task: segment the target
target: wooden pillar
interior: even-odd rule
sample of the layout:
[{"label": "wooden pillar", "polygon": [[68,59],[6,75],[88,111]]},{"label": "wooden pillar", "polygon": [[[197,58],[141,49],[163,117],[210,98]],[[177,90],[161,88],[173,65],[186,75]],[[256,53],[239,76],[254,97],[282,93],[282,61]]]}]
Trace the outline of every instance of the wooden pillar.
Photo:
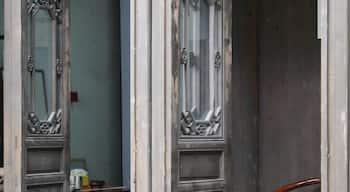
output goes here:
[{"label": "wooden pillar", "polygon": [[130,102],[131,110],[131,191],[140,192],[163,192],[170,191],[171,151],[171,126],[170,121],[171,85],[170,81],[171,73],[171,6],[172,0],[153,1],[151,0],[131,0],[131,46],[130,50],[131,76],[131,98]]},{"label": "wooden pillar", "polygon": [[322,96],[322,143],[321,147],[322,151],[322,192],[348,192],[349,190],[349,110],[349,32],[349,4],[348,0],[319,0],[319,36],[322,41],[322,88],[321,92]]},{"label": "wooden pillar", "polygon": [[151,186],[150,186],[152,177],[151,168],[151,89],[151,20],[151,0],[131,0],[131,49],[130,53],[131,69],[131,136],[131,191],[140,192],[138,191],[151,192]]},{"label": "wooden pillar", "polygon": [[349,118],[349,106],[348,102],[349,98],[348,92],[349,84],[349,70],[348,45],[349,39],[348,28],[349,24],[348,11],[348,0],[329,0],[328,37],[328,86],[328,104],[329,108],[328,113],[328,122],[329,128],[328,132],[329,136],[328,146],[329,150],[328,175],[328,191],[347,192],[349,191],[349,154],[348,156],[349,146],[348,124]]},{"label": "wooden pillar", "polygon": [[328,0],[318,0],[318,38],[321,39],[321,178],[322,182],[321,185],[322,191],[327,191],[328,187],[328,181],[327,183],[328,175],[328,58],[328,45]]},{"label": "wooden pillar", "polygon": [[23,0],[4,0],[4,7],[5,34],[4,45],[4,120],[4,156],[5,178],[4,189],[8,192],[20,192],[24,191],[22,183],[22,136],[23,99],[22,76],[22,18]]}]

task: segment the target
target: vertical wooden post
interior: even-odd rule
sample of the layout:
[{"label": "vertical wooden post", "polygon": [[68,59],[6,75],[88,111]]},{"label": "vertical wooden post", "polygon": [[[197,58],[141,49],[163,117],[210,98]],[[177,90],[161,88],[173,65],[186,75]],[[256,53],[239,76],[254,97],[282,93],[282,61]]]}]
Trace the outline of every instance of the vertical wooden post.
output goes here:
[{"label": "vertical wooden post", "polygon": [[4,46],[4,121],[4,142],[5,178],[4,189],[8,192],[20,192],[24,191],[22,184],[22,129],[23,107],[22,70],[22,25],[22,18],[23,0],[5,0],[4,3],[5,37]]},{"label": "vertical wooden post", "polygon": [[321,0],[319,1],[320,31],[320,36],[322,40],[322,119],[322,192],[345,192],[349,191],[349,101],[349,4],[348,0]]},{"label": "vertical wooden post", "polygon": [[151,192],[151,180],[152,176],[151,169],[151,94],[151,6],[151,0],[132,0],[131,3],[131,59],[130,57],[131,65],[131,162],[132,160],[131,173],[132,180],[131,187],[131,191],[140,192]]},{"label": "vertical wooden post", "polygon": [[137,192],[170,192],[171,176],[171,100],[172,91],[171,85],[171,73],[172,69],[171,60],[171,8],[172,0],[167,0],[154,2],[150,0],[131,0],[131,48],[130,52],[131,58],[131,118],[131,190]]},{"label": "vertical wooden post", "polygon": [[[164,71],[166,66],[165,63],[166,53],[165,42],[166,34],[165,29],[166,21],[166,13],[165,9],[166,1],[159,1],[156,3],[152,3],[152,36],[152,53],[151,57],[152,63],[152,74],[151,78],[152,88],[151,94],[152,98],[152,142],[151,140],[152,151],[152,191],[165,191],[165,179],[166,175],[164,163],[165,161],[165,150],[166,146],[165,139],[166,126],[165,111],[166,109],[164,105],[166,100],[165,93],[165,88],[166,84]],[[153,168],[158,167],[157,169],[153,169]]]},{"label": "vertical wooden post", "polygon": [[321,182],[321,189],[326,192],[328,188],[328,181],[327,183],[328,177],[328,0],[318,0],[318,37],[321,41]]}]

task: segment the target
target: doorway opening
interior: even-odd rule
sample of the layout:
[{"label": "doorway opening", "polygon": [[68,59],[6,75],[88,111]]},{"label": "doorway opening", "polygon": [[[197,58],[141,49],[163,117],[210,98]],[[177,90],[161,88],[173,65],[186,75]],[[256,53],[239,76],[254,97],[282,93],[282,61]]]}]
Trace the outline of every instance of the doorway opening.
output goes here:
[{"label": "doorway opening", "polygon": [[[69,2],[70,26],[70,78],[71,92],[69,97],[71,101],[69,121],[70,133],[70,152],[71,161],[67,162],[62,151],[62,146],[52,146],[51,140],[65,142],[59,125],[55,131],[45,133],[27,129],[23,152],[23,165],[24,177],[33,176],[41,176],[41,174],[66,174],[65,166],[69,164],[72,170],[83,169],[87,172],[89,180],[88,185],[93,184],[104,187],[115,187],[123,189],[129,189],[129,170],[130,164],[128,156],[130,150],[128,125],[129,119],[128,111],[130,98],[122,92],[129,92],[129,84],[121,79],[129,79],[128,62],[124,60],[129,57],[128,52],[122,51],[122,48],[128,50],[129,45],[121,33],[125,28],[129,28],[129,11],[129,4],[127,0],[118,1],[110,0],[73,0],[75,1],[61,1],[48,8],[41,3],[54,3],[45,1],[19,2],[28,7],[27,13],[22,9],[21,15],[25,14],[29,19],[24,21],[22,35],[31,38],[23,41],[31,45],[15,51],[30,53],[24,60],[28,58],[28,71],[35,76],[30,83],[34,88],[30,91],[32,98],[28,98],[27,83],[23,86],[26,92],[22,99],[24,101],[33,100],[33,107],[30,112],[25,105],[25,113],[34,114],[34,110],[41,117],[49,117],[46,123],[47,126],[61,121],[62,110],[54,110],[60,101],[56,101],[56,97],[61,97],[61,92],[57,93],[61,88],[62,82],[55,76],[60,76],[67,71],[61,66],[62,62],[56,54],[63,53],[61,37],[63,32],[61,24],[66,22],[57,17],[62,12],[61,7],[64,3]],[[4,157],[3,142],[3,118],[4,114],[3,101],[4,38],[4,0],[0,0],[0,124],[0,191],[2,191]],[[31,189],[41,191],[61,190],[65,184],[52,185],[52,181],[41,186],[28,186],[27,190]],[[49,144],[40,149],[40,147],[31,145],[28,138],[33,141],[44,140],[40,145]],[[41,121],[34,124],[42,126],[45,122]],[[32,63],[34,54],[35,65]],[[55,14],[50,14],[54,8]],[[17,74],[20,80],[21,73]],[[55,111],[54,116],[50,111]],[[55,68],[49,64],[55,64]],[[9,5],[11,1],[7,1]]]},{"label": "doorway opening", "polygon": [[[321,98],[321,67],[320,42],[317,38],[317,0],[291,1],[266,0],[262,1],[250,0],[246,1],[236,0],[233,4],[233,67],[232,71],[233,83],[233,139],[231,144],[233,157],[233,184],[235,191],[252,191],[267,192],[276,190],[280,186],[302,180],[321,176],[320,169],[321,156],[320,151],[321,114],[320,110]],[[314,190],[320,190],[318,186]]]},{"label": "doorway opening", "polygon": [[71,20],[71,92],[70,125],[71,139],[70,143],[71,149],[71,177],[79,173],[77,171],[82,169],[88,172],[88,176],[91,186],[94,181],[102,185],[106,188],[123,186],[128,187],[128,170],[124,167],[128,167],[129,163],[126,157],[128,153],[130,145],[122,141],[128,138],[127,132],[129,128],[124,126],[129,120],[127,115],[123,115],[125,109],[124,105],[128,104],[129,98],[125,98],[124,91],[128,93],[127,86],[121,81],[129,76],[125,68],[126,63],[121,62],[128,56],[122,50],[122,43],[121,32],[124,27],[128,28],[128,23],[122,22],[122,18],[125,19],[127,13],[120,14],[122,9],[127,9],[125,1],[105,0],[75,0],[70,2]]}]

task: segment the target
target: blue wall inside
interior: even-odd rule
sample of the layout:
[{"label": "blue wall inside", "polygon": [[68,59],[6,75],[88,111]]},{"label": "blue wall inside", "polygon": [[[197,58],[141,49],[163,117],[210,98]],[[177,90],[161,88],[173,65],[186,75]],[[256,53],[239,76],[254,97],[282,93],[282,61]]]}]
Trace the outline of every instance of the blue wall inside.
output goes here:
[{"label": "blue wall inside", "polygon": [[90,179],[101,179],[106,181],[111,185],[122,185],[122,130],[121,97],[121,73],[120,50],[120,28],[119,1],[111,0],[71,0],[71,53],[72,57],[71,70],[71,80],[72,90],[78,92],[79,102],[72,104],[71,113],[71,150],[72,158],[85,158],[87,162]]}]

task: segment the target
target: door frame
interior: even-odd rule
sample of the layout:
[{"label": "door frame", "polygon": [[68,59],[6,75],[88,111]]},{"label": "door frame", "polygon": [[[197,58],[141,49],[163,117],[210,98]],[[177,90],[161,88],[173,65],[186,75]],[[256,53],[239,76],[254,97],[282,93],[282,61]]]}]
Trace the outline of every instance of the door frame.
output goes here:
[{"label": "door frame", "polygon": [[348,0],[318,0],[318,35],[321,40],[321,160],[322,192],[330,192],[334,191],[341,192],[346,192],[350,190],[349,181],[349,172],[350,168],[349,163],[349,104],[349,23],[349,4]]},{"label": "door frame", "polygon": [[131,191],[138,192],[142,192],[171,191],[171,144],[172,140],[171,135],[171,125],[172,91],[171,46],[172,37],[171,34],[172,12],[173,0],[156,1],[158,2],[142,0],[131,0],[130,3],[130,36],[131,38],[130,43],[130,102],[131,168]]},{"label": "door frame", "polygon": [[7,191],[21,192],[23,188],[22,173],[23,164],[22,163],[22,137],[23,115],[23,110],[22,67],[22,0],[5,0],[4,5],[4,70],[4,95],[4,174],[6,178],[4,181],[4,189]]}]

